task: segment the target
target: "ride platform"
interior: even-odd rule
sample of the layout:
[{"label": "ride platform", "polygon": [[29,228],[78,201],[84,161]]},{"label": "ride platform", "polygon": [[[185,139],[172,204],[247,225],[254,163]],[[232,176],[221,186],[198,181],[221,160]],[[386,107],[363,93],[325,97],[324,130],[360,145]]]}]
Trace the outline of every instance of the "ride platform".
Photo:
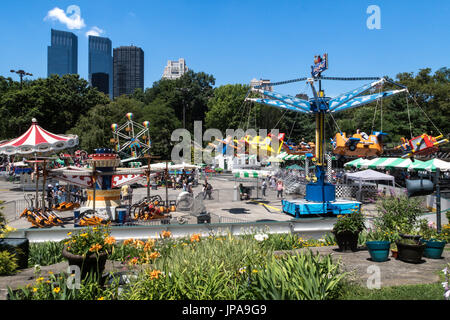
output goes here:
[{"label": "ride platform", "polygon": [[351,214],[355,209],[360,211],[361,207],[361,203],[357,201],[345,200],[338,200],[326,202],[315,202],[302,199],[297,200],[282,200],[282,208],[283,212],[292,216],[296,218],[304,217],[310,215],[340,215]]}]

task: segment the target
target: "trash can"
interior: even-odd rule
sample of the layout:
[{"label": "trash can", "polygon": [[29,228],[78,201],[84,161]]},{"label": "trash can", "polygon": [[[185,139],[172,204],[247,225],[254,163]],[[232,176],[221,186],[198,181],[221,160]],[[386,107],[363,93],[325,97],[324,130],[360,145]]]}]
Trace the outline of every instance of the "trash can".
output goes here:
[{"label": "trash can", "polygon": [[205,214],[201,214],[198,216],[197,217],[197,222],[198,224],[211,223],[211,217],[209,213]]},{"label": "trash can", "polygon": [[15,254],[19,268],[20,269],[24,269],[28,268],[29,246],[29,240],[26,238],[0,238],[0,251],[7,251],[12,254]]},{"label": "trash can", "polygon": [[152,191],[153,190],[157,190],[157,185],[158,184],[155,183],[151,184]]},{"label": "trash can", "polygon": [[126,222],[127,214],[127,209],[123,208],[119,208],[121,209],[117,209],[117,215],[118,223],[122,224]]}]

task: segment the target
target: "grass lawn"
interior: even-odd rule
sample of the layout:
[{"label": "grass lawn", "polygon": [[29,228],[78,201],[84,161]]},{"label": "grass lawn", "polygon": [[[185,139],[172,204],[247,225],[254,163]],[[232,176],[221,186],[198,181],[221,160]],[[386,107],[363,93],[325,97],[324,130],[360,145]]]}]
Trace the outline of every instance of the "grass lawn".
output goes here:
[{"label": "grass lawn", "polygon": [[431,284],[407,285],[388,287],[383,287],[380,289],[375,289],[371,290],[358,285],[348,284],[344,285],[342,292],[342,294],[339,299],[342,300],[444,300],[443,296],[444,290],[441,283],[435,283]]}]

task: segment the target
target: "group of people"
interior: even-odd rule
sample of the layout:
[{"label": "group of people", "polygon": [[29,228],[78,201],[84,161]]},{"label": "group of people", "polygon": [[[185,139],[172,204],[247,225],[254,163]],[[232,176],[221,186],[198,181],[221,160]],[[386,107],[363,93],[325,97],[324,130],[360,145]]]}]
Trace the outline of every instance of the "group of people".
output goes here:
[{"label": "group of people", "polygon": [[60,204],[64,202],[75,202],[81,204],[85,203],[87,199],[87,194],[86,190],[75,186],[72,186],[69,190],[69,187],[60,185],[57,182],[54,186],[50,184],[47,186],[46,197],[48,205],[48,208],[56,207]]},{"label": "group of people", "polygon": [[[267,176],[266,178],[262,180],[261,188],[262,192],[262,196],[265,197],[267,196],[267,189],[270,188],[277,191],[277,198],[283,198],[284,184],[282,180],[278,179],[274,176]],[[249,188],[244,187],[241,182],[239,186],[239,190],[241,194],[241,200],[245,198],[245,199],[249,199],[250,195],[250,191]]]}]

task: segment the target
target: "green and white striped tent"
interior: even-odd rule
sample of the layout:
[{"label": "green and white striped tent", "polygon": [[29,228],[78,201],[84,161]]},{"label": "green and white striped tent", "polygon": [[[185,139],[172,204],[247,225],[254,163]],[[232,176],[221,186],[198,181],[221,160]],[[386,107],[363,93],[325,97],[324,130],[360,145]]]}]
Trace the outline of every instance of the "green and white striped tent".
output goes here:
[{"label": "green and white striped tent", "polygon": [[244,178],[264,178],[271,174],[271,172],[266,170],[250,170],[240,169],[236,169],[232,171],[234,177],[239,178],[239,177]]},{"label": "green and white striped tent", "polygon": [[[359,158],[349,162],[344,165],[347,167],[352,167],[364,169],[393,169],[395,168],[400,169],[404,169],[408,168],[412,165],[412,161],[408,158],[407,159],[399,158],[389,158],[383,157],[381,158],[367,159]],[[423,161],[415,160],[415,162],[421,162]]]},{"label": "green and white striped tent", "polygon": [[420,170],[424,171],[435,172],[438,167],[442,172],[446,171],[450,171],[450,163],[439,159],[432,159],[424,162],[416,160],[413,163],[408,169],[409,170]]},{"label": "green and white striped tent", "polygon": [[289,154],[286,152],[281,152],[281,153],[277,155],[277,158],[284,160],[284,161],[289,160],[299,160],[301,159],[301,155],[295,155]]},{"label": "green and white striped tent", "polygon": [[[287,160],[304,160],[306,159],[306,155],[297,155],[289,154],[286,152],[282,152],[277,155],[277,158],[279,158],[286,161]],[[336,157],[334,156],[332,156],[332,160],[336,160]]]}]

